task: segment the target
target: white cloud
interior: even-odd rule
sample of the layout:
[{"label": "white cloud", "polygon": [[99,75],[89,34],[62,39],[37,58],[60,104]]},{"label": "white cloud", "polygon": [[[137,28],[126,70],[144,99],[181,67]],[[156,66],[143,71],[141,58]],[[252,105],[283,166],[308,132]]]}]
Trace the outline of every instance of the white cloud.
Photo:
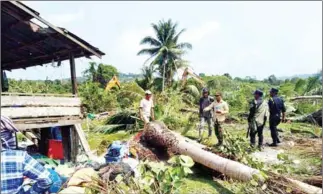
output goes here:
[{"label": "white cloud", "polygon": [[118,50],[123,51],[121,52],[132,56],[136,56],[140,49],[141,49],[145,46],[141,45],[140,46],[140,41],[146,36],[153,36],[153,30],[150,28],[144,28],[140,29],[134,29],[128,30],[124,32],[120,35],[119,40],[118,42],[120,43],[118,47],[119,47]]},{"label": "white cloud", "polygon": [[46,16],[44,16],[44,20],[45,19],[51,23],[57,26],[63,26],[69,23],[70,23],[81,20],[83,19],[85,14],[84,13],[83,9],[79,9],[77,12],[73,13],[62,13],[50,14]]},{"label": "white cloud", "polygon": [[219,23],[215,21],[210,21],[205,23],[195,28],[191,28],[184,33],[183,32],[182,39],[183,40],[194,43],[200,41],[208,35],[209,35],[218,31],[220,27]]}]

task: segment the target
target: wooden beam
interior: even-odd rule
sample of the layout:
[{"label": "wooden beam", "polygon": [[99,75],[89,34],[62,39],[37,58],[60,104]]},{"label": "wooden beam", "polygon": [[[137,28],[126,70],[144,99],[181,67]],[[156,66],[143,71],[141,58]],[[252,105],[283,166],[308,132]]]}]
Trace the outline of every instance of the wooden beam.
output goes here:
[{"label": "wooden beam", "polygon": [[61,34],[75,43],[79,45],[83,48],[99,58],[101,58],[101,54],[98,53],[94,50],[90,48],[74,38],[75,37],[70,36],[67,31],[63,31],[63,30],[53,25],[45,20],[28,9],[22,5],[17,2],[13,1],[10,1],[10,3],[11,3],[24,11],[35,18],[56,31]]},{"label": "wooden beam", "polygon": [[93,158],[93,154],[90,149],[89,145],[87,141],[83,130],[82,129],[81,124],[75,124],[74,126],[79,138],[83,148],[84,148],[86,154],[90,159]]},{"label": "wooden beam", "polygon": [[25,59],[17,61],[13,61],[7,62],[2,63],[2,66],[6,67],[8,65],[16,65],[23,62],[33,61],[39,59],[51,57],[50,58],[54,59],[54,61],[57,61],[57,56],[64,54],[67,54],[72,52],[73,53],[79,51],[80,51],[79,47],[78,49],[72,50],[67,50],[69,49],[59,51],[49,54],[42,55],[40,56],[32,57]]},{"label": "wooden beam", "polygon": [[70,53],[70,71],[71,75],[72,89],[72,93],[76,95],[77,95],[77,86],[76,77],[75,62],[74,54],[72,53]]},{"label": "wooden beam", "polygon": [[[8,35],[9,34],[1,34],[1,37],[3,35],[4,37],[11,40],[15,42],[18,42],[25,46],[27,46],[29,45],[25,43],[20,40],[18,40]],[[33,49],[38,50],[36,51],[42,54],[47,54],[36,47],[33,47]]]},{"label": "wooden beam", "polygon": [[47,34],[49,35],[41,39],[35,41],[31,41],[28,43],[23,43],[23,45],[19,47],[13,48],[5,52],[7,52],[12,53],[10,52],[19,51],[17,50],[28,48],[40,43],[45,41],[51,38],[56,38],[54,37],[58,36],[58,33],[56,33],[52,35],[51,34]]},{"label": "wooden beam", "polygon": [[14,118],[33,118],[37,117],[66,116],[73,116],[80,115],[81,117],[81,111],[80,107],[19,107],[11,108],[1,107],[1,114],[9,117],[13,119]]},{"label": "wooden beam", "polygon": [[0,96],[36,96],[57,97],[68,97],[73,98],[71,97],[76,97],[75,95],[71,94],[59,94],[43,93],[14,93],[8,92],[4,92],[0,94],[2,95]]},{"label": "wooden beam", "polygon": [[15,123],[15,126],[21,131],[25,131],[30,129],[43,128],[49,128],[55,126],[69,126],[77,124],[82,122],[82,120],[78,119],[80,120],[61,120],[57,122],[38,123]]},{"label": "wooden beam", "polygon": [[1,96],[1,107],[22,106],[41,106],[62,107],[80,107],[81,105],[81,99],[79,98],[59,97],[51,97],[31,96]]}]

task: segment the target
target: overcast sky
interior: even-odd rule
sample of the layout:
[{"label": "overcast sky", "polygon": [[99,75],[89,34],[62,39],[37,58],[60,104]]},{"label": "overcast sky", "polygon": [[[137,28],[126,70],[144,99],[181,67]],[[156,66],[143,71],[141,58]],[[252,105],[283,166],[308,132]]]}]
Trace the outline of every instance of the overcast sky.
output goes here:
[{"label": "overcast sky", "polygon": [[[39,12],[41,17],[57,26],[65,28],[106,53],[102,60],[92,56],[95,61],[113,65],[121,72],[128,73],[139,73],[146,56],[136,56],[137,52],[142,48],[139,43],[142,38],[148,35],[154,35],[150,23],[156,23],[161,19],[171,19],[179,23],[179,28],[187,28],[180,41],[190,42],[194,48],[185,56],[194,70],[198,73],[204,72],[208,74],[222,74],[227,73],[238,77],[256,76],[259,80],[273,74],[277,76],[286,76],[300,74],[314,73],[322,68],[322,2],[318,1],[314,2],[281,2],[277,1],[249,2],[197,2],[139,2],[83,1],[77,2],[57,1],[53,2],[45,1],[23,1],[29,6]],[[61,68],[43,67],[32,67],[25,70],[16,70],[8,73],[8,77],[26,79],[58,79],[70,77],[68,61],[64,61]],[[83,58],[76,60],[77,76],[81,76],[90,60]]]}]

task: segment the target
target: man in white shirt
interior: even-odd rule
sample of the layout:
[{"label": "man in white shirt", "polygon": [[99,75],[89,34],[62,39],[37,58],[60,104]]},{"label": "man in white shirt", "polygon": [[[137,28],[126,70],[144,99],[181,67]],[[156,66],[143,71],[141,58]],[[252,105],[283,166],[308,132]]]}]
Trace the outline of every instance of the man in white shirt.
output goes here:
[{"label": "man in white shirt", "polygon": [[226,116],[229,112],[229,108],[227,102],[226,103],[223,99],[222,101],[222,94],[219,92],[217,92],[215,96],[216,98],[216,100],[210,105],[203,110],[204,112],[209,111],[213,109],[214,111],[213,117],[215,130],[216,137],[217,135],[218,142],[217,146],[219,146],[223,144],[223,130],[222,125],[224,122],[226,118]]},{"label": "man in white shirt", "polygon": [[154,113],[153,109],[154,107],[153,100],[151,98],[152,94],[151,91],[147,90],[145,92],[145,98],[141,100],[140,105],[139,111],[140,117],[144,122],[146,124],[152,120],[154,120]]}]

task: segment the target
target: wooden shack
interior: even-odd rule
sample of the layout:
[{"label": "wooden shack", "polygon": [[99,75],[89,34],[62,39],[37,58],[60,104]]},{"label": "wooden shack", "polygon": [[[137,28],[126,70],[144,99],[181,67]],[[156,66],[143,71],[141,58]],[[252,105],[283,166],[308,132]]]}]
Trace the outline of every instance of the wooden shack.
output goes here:
[{"label": "wooden shack", "polygon": [[[39,13],[20,2],[16,1],[6,1],[1,3],[1,72],[11,70],[36,66],[40,66],[50,63],[55,63],[59,66],[62,61],[69,60],[71,76],[72,90],[70,95],[47,94],[1,93],[1,114],[10,117],[21,132],[25,133],[28,132],[35,133],[40,130],[39,139],[39,144],[40,152],[45,153],[47,147],[46,140],[48,136],[48,128],[58,126],[62,129],[62,139],[64,150],[64,159],[67,161],[75,161],[80,145],[87,154],[90,155],[90,149],[80,124],[83,116],[81,101],[77,96],[76,69],[75,58],[96,56],[100,58],[105,54],[97,48],[91,45],[74,34],[63,28],[57,27],[40,17]],[[31,20],[37,20],[43,24],[42,27]]]}]

